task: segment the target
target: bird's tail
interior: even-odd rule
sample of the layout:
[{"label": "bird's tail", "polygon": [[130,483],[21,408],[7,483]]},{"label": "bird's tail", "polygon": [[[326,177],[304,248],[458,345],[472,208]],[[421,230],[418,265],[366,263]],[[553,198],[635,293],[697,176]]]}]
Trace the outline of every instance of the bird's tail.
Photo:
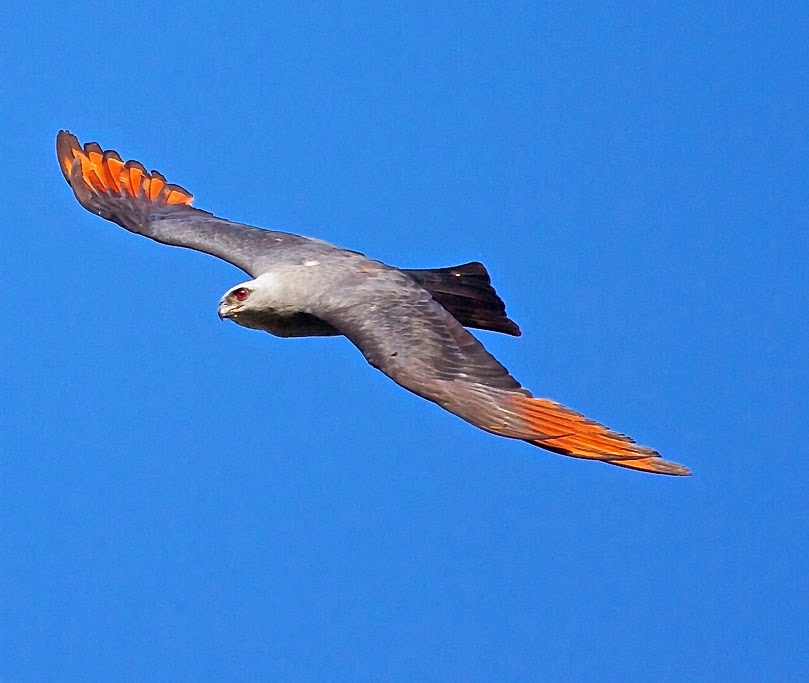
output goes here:
[{"label": "bird's tail", "polygon": [[490,277],[484,265],[478,262],[472,262],[446,268],[403,271],[408,274],[465,327],[494,331],[516,336],[521,334],[519,327],[507,316],[504,303],[492,286]]}]

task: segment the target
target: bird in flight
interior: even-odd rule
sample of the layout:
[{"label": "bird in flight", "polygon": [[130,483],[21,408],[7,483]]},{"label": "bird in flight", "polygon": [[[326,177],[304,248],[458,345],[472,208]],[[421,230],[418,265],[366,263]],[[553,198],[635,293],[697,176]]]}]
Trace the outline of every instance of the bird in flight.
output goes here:
[{"label": "bird in flight", "polygon": [[123,161],[117,153],[92,142],[82,146],[74,135],[64,130],[57,134],[56,149],[59,165],[78,202],[89,211],[134,232],[164,244],[185,247],[213,255],[240,268],[253,278],[226,291],[219,304],[219,317],[282,337],[345,335],[372,365],[399,385],[490,433],[523,441],[555,453],[603,462],[640,471],[671,475],[690,475],[688,468],[663,459],[660,454],[552,400],[535,397],[520,385],[466,328],[475,328],[519,336],[519,327],[506,316],[504,304],[493,288],[484,265],[474,262],[448,268],[416,270],[399,269],[320,240],[235,223],[191,206],[192,194],[135,161]]}]

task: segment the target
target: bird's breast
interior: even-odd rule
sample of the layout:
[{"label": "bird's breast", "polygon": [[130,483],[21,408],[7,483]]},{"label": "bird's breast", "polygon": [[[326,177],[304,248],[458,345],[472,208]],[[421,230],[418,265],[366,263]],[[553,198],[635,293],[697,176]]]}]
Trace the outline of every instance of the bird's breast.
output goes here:
[{"label": "bird's breast", "polygon": [[326,336],[333,336],[339,334],[331,325],[313,315],[299,312],[290,314],[281,314],[272,310],[243,312],[233,317],[234,321],[243,326],[253,329],[263,330],[275,336],[286,338],[295,337]]}]

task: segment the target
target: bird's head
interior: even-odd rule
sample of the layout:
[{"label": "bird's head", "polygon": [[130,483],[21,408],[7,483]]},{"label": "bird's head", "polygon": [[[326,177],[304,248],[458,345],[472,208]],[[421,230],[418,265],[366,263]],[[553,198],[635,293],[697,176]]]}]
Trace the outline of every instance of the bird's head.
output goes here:
[{"label": "bird's head", "polygon": [[237,285],[228,290],[222,297],[219,303],[218,312],[220,319],[229,319],[242,326],[259,329],[267,329],[268,325],[279,313],[279,294],[282,294],[275,275],[269,273],[265,273],[254,279]]},{"label": "bird's head", "polygon": [[239,316],[246,314],[256,310],[260,307],[259,299],[261,299],[257,282],[254,280],[248,282],[242,283],[233,287],[224,294],[219,303],[218,312],[220,319],[232,319],[236,322],[239,322]]}]

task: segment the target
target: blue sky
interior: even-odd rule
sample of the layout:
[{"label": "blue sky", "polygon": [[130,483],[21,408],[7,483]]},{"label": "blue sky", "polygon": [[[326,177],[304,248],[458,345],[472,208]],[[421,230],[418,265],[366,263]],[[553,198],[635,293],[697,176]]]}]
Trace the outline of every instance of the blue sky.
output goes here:
[{"label": "blue sky", "polygon": [[[0,333],[0,598],[0,674],[9,680],[156,678],[432,679],[797,680],[809,670],[809,520],[806,476],[809,315],[809,102],[805,4],[748,3],[743,7],[508,3],[479,5],[317,4],[257,9],[254,3],[196,3],[166,8],[124,3],[17,4],[0,30],[0,114],[4,215],[0,247],[6,314]],[[524,334],[520,339],[478,335],[525,385],[621,430],[695,471],[689,479],[657,477],[565,458],[481,432],[388,382],[343,339],[282,340],[217,321],[216,302],[243,275],[225,262],[135,237],[79,208],[57,168],[52,144],[60,127],[141,161],[194,192],[197,206],[232,219],[323,238],[401,267],[431,267],[481,259]]]}]

